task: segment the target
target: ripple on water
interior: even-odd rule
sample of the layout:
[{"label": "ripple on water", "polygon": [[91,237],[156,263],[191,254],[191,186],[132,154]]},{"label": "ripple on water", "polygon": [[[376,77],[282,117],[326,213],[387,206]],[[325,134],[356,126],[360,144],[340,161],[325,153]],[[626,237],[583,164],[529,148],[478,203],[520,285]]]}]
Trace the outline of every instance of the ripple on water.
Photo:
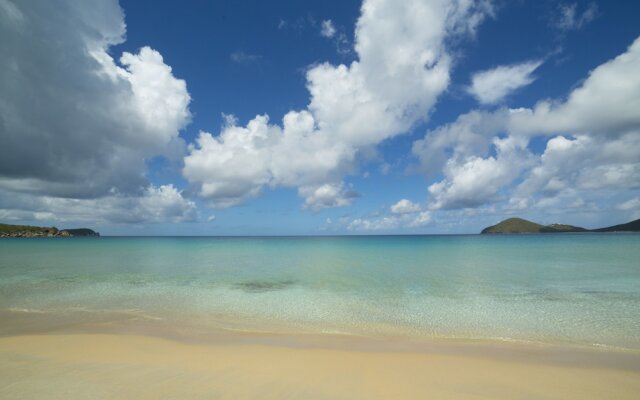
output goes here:
[{"label": "ripple on water", "polygon": [[247,292],[252,293],[256,293],[272,291],[283,290],[288,288],[294,285],[296,281],[290,280],[279,280],[275,281],[255,280],[250,280],[237,283],[234,286],[234,288]]}]

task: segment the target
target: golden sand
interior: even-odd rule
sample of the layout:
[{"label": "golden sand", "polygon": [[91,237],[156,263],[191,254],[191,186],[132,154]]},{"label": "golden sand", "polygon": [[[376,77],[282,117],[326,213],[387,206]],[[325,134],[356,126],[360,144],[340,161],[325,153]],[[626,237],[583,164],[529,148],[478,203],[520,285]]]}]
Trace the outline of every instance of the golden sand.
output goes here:
[{"label": "golden sand", "polygon": [[294,347],[275,344],[243,343],[219,343],[193,344],[153,337],[110,334],[63,334],[59,335],[25,335],[0,338],[0,399],[292,399],[637,399],[640,393],[640,368],[628,367],[581,365],[577,363],[540,362],[535,349],[521,351],[514,357],[498,357],[472,352],[399,351],[298,346]]}]

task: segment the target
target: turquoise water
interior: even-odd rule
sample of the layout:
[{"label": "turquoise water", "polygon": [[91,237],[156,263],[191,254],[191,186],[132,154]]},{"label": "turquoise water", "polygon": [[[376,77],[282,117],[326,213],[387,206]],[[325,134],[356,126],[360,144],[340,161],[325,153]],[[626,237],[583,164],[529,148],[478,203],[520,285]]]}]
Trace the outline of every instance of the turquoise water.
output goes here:
[{"label": "turquoise water", "polygon": [[550,234],[501,236],[399,236],[264,238],[148,238],[0,239],[0,310],[17,313],[61,313],[83,315],[108,311],[131,313],[171,324],[191,323],[206,328],[238,326],[251,330],[272,330],[298,332],[339,332],[352,334],[538,341],[640,348],[640,234]]}]

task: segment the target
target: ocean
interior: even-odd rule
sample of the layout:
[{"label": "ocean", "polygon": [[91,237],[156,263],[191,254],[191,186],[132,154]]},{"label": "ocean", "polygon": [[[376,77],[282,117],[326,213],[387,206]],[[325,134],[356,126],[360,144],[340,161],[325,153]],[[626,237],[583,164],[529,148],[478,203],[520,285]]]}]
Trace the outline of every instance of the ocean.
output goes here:
[{"label": "ocean", "polygon": [[[0,311],[5,316],[34,315],[44,320],[105,323],[111,318],[151,321],[169,329],[226,329],[261,332],[333,334],[430,339],[502,340],[640,349],[640,234],[546,234],[526,235],[341,236],[337,237],[135,237],[0,239]],[[13,332],[20,327],[4,325],[0,322],[0,335]]]}]

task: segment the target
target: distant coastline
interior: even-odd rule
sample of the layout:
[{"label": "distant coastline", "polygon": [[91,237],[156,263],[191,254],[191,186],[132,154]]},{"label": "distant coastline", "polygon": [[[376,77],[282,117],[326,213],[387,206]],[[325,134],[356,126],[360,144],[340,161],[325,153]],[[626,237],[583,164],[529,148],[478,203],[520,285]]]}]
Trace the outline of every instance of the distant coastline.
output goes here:
[{"label": "distant coastline", "polygon": [[101,235],[97,232],[88,228],[63,229],[59,229],[55,227],[43,227],[23,225],[0,224],[0,238],[15,237],[93,237],[97,237]]},{"label": "distant coastline", "polygon": [[[555,233],[604,233],[627,232],[640,232],[640,219],[621,224],[595,229],[588,229],[581,227],[565,224],[561,224],[557,223],[546,225],[539,224],[522,218],[515,217],[506,219],[496,224],[482,229],[481,234],[532,234]],[[24,238],[53,237],[99,237],[100,233],[89,228],[73,228],[59,229],[55,227],[43,227],[27,225],[16,225],[0,223],[0,238]]]},{"label": "distant coastline", "polygon": [[519,234],[555,233],[604,232],[640,232],[640,219],[635,220],[627,223],[601,228],[591,230],[580,227],[564,224],[557,224],[543,225],[520,218],[510,218],[483,229],[480,234]]}]

